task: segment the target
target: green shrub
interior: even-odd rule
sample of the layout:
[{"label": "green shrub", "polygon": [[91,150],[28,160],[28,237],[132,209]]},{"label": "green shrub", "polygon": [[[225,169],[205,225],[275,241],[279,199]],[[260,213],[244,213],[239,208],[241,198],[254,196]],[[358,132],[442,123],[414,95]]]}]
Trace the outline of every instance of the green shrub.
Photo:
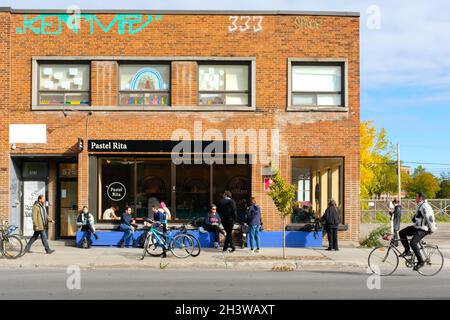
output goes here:
[{"label": "green shrub", "polygon": [[377,212],[375,218],[376,222],[381,223],[390,223],[390,215],[389,215],[385,213]]},{"label": "green shrub", "polygon": [[361,241],[360,244],[362,247],[371,248],[382,245],[382,243],[380,240],[381,237],[389,232],[390,230],[389,226],[385,225],[384,225],[377,228],[370,233],[367,238]]},{"label": "green shrub", "polygon": [[436,222],[450,222],[450,215],[446,214],[436,214],[435,216]]}]

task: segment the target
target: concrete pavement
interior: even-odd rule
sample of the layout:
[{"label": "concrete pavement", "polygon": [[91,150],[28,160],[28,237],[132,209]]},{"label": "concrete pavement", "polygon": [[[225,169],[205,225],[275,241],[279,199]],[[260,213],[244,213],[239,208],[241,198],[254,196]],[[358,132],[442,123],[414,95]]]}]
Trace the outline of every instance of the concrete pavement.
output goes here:
[{"label": "concrete pavement", "polygon": [[[32,248],[32,252],[20,258],[13,260],[0,258],[0,268],[65,268],[71,265],[76,265],[83,269],[118,268],[180,270],[216,270],[225,269],[246,271],[251,270],[277,270],[281,271],[298,270],[331,270],[354,269],[365,270],[367,266],[367,259],[370,249],[341,245],[341,250],[337,252],[323,250],[326,248],[287,248],[287,259],[282,259],[282,248],[264,248],[261,253],[250,253],[248,249],[238,249],[233,253],[223,253],[219,250],[207,248],[202,250],[201,254],[197,257],[189,257],[185,259],[176,258],[169,253],[166,259],[148,256],[143,260],[139,260],[143,249],[135,248],[95,247],[88,249],[82,249],[71,246],[66,246],[64,242],[52,241],[50,246],[56,250],[52,255],[46,255],[40,243],[36,243]],[[450,268],[450,248],[443,250],[445,258],[444,268]]]}]

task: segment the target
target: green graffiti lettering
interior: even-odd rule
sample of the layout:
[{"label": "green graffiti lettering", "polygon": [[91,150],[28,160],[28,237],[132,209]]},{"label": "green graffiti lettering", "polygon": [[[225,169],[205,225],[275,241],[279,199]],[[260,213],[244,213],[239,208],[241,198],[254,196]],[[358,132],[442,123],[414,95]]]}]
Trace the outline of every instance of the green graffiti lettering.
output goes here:
[{"label": "green graffiti lettering", "polygon": [[30,29],[33,33],[38,34],[40,33],[40,28],[38,27],[33,26],[34,23],[40,20],[42,21],[42,16],[38,16],[32,19],[27,19],[28,15],[24,15],[24,25],[22,29],[22,33],[25,34],[27,33],[27,29]]},{"label": "green graffiti lettering", "polygon": [[[153,19],[151,15],[147,15],[147,21],[140,26],[134,30],[133,29],[131,24],[130,23],[129,32],[131,34],[136,34],[142,30],[153,21]],[[142,23],[142,18],[144,17],[140,16],[139,23]]]},{"label": "green graffiti lettering", "polygon": [[118,20],[118,16],[114,17],[114,18],[109,24],[106,28],[104,27],[97,17],[98,16],[92,15],[92,19],[90,25],[90,33],[93,34],[94,34],[94,22],[98,23],[97,24],[103,31],[105,33],[109,32],[109,31],[117,21]]},{"label": "green graffiti lettering", "polygon": [[[61,34],[62,32],[62,27],[60,17],[59,15],[55,15],[45,14],[47,15],[42,15],[41,34],[46,34],[50,35],[55,34]],[[48,21],[47,20],[48,17],[53,18],[57,17],[57,23],[58,29],[55,31],[48,31],[47,32],[46,27],[50,27],[54,26],[54,22]]]},{"label": "green graffiti lettering", "polygon": [[[23,27],[16,27],[16,34],[26,34],[29,29],[31,33],[48,35],[53,34],[62,34],[63,24],[77,35],[81,27],[81,22],[83,21],[89,24],[90,34],[94,34],[96,24],[105,34],[111,31],[117,22],[117,31],[119,35],[130,34],[137,34],[149,25],[152,21],[161,21],[164,17],[161,15],[156,15],[155,20],[151,15],[125,14],[116,15],[109,23],[104,25],[95,14],[43,14],[32,18],[28,18],[28,15],[24,15]],[[146,16],[146,20],[144,21],[144,16]]]}]

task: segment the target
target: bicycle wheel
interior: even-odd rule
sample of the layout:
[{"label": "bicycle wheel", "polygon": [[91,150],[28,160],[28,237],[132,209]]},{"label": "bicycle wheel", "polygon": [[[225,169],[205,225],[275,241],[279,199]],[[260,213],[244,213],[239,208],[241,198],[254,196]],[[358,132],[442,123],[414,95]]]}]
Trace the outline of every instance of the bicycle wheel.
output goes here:
[{"label": "bicycle wheel", "polygon": [[199,239],[195,236],[191,234],[187,233],[186,235],[190,236],[193,241],[193,244],[194,248],[191,254],[192,257],[196,257],[200,254],[201,250],[201,247]]},{"label": "bicycle wheel", "polygon": [[150,236],[148,235],[146,235],[146,239],[144,243],[143,251],[141,256],[141,260],[143,260],[144,259],[147,252],[148,245],[150,240]]},{"label": "bicycle wheel", "polygon": [[26,249],[28,242],[23,236],[19,236],[20,239],[22,243],[23,247],[23,249],[20,255],[18,256],[20,257],[24,256],[26,253],[25,247]]},{"label": "bicycle wheel", "polygon": [[179,258],[185,258],[189,257],[192,253],[194,249],[194,244],[193,239],[189,235],[183,234],[179,234],[175,236],[174,236],[170,243],[170,249],[171,251],[174,255],[175,256]]},{"label": "bicycle wheel", "polygon": [[381,246],[373,249],[370,253],[368,258],[368,262],[369,266],[373,273],[383,276],[387,276],[392,274],[398,268],[399,258],[396,252],[388,246]]},{"label": "bicycle wheel", "polygon": [[425,245],[421,251],[422,255],[424,259],[424,266],[417,271],[422,275],[427,276],[432,276],[440,272],[443,267],[444,259],[443,255],[439,249],[435,246]]},{"label": "bicycle wheel", "polygon": [[5,257],[12,259],[16,259],[17,258],[22,254],[23,250],[23,246],[22,242],[19,237],[15,235],[11,235],[4,238],[2,243],[3,247],[3,250]]},{"label": "bicycle wheel", "polygon": [[153,256],[158,257],[162,255],[164,253],[163,246],[154,235],[155,234],[151,234],[145,247],[146,252],[150,255]]}]

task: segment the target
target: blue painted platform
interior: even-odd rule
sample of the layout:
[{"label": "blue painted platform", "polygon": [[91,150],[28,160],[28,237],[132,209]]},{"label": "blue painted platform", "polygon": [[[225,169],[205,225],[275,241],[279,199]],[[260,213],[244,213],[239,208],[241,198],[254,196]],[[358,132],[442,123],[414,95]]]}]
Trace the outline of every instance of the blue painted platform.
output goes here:
[{"label": "blue painted platform", "polygon": [[[286,247],[296,248],[313,247],[322,247],[323,238],[323,234],[321,231],[316,233],[307,231],[286,231]],[[283,231],[264,231],[259,233],[260,237],[260,246],[263,248],[277,248],[283,246]],[[249,234],[247,234],[247,245],[249,248]]]},{"label": "blue painted platform", "polygon": [[[321,231],[317,233],[304,231],[286,231],[286,247],[298,248],[309,247],[322,247],[323,235]],[[93,246],[117,246],[122,239],[124,234],[122,231],[96,231],[99,238],[97,241],[93,236],[91,238]],[[282,231],[264,231],[259,233],[260,237],[260,242],[261,248],[276,247],[282,247],[283,240],[282,237]],[[214,243],[214,234],[211,232],[201,233],[196,230],[188,231],[198,238],[202,247],[205,248],[212,248]],[[76,234],[76,244],[79,245],[83,236],[85,236],[86,232],[78,231]],[[140,240],[139,239],[145,231],[135,231],[133,237],[136,240]],[[133,245],[131,239],[124,245],[129,246]],[[178,231],[171,231],[170,233],[172,236],[180,232]],[[249,244],[249,234],[247,234],[247,247]]]}]

